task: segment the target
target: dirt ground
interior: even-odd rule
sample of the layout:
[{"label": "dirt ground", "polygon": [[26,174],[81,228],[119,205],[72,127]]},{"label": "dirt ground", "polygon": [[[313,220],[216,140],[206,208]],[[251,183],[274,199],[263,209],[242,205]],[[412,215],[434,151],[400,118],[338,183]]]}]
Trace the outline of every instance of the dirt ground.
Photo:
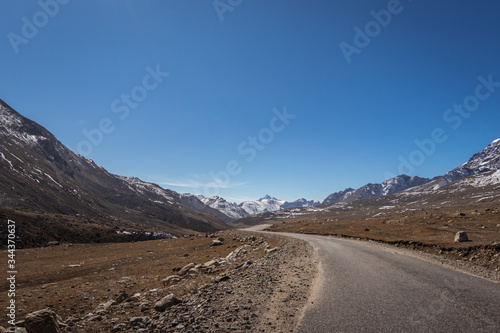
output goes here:
[{"label": "dirt ground", "polygon": [[[305,304],[316,266],[313,262],[312,248],[303,242],[278,236],[265,236],[259,233],[253,241],[247,232],[226,231],[207,237],[201,235],[185,238],[127,243],[87,244],[78,245],[68,244],[42,248],[23,249],[16,252],[17,271],[16,289],[17,320],[22,320],[27,313],[46,308],[53,310],[64,322],[72,322],[71,326],[64,327],[66,332],[89,332],[134,331],[144,326],[147,332],[210,332],[223,331],[222,327],[249,327],[255,331],[267,331],[271,326],[278,331],[284,327],[288,333],[300,319],[300,311]],[[223,258],[242,245],[246,245],[250,249],[240,261],[230,265],[220,266],[215,270],[199,274],[186,276],[180,283],[166,287],[161,280],[178,273],[181,268],[190,263],[205,263],[214,258]],[[184,302],[163,314],[155,312],[152,308],[157,300],[171,292]],[[92,315],[100,304],[120,298],[125,293],[129,299],[120,304],[115,305],[97,321],[92,321]],[[128,320],[138,316],[149,316],[150,322],[132,327]],[[0,296],[0,307],[6,308],[8,304],[7,294],[3,292]],[[219,247],[210,245],[216,237],[222,237],[225,243]],[[195,310],[212,311],[212,316],[198,315]],[[249,261],[254,263],[247,269],[242,269],[237,266]],[[0,326],[8,327],[6,317],[1,317]],[[220,282],[215,278],[228,275],[229,281]],[[253,304],[239,303],[242,298],[253,300]],[[266,253],[265,248],[277,248],[274,253]],[[170,323],[174,320],[184,324],[173,327]],[[2,282],[2,289],[7,290],[7,284]],[[7,252],[2,253],[6,258]]]}]

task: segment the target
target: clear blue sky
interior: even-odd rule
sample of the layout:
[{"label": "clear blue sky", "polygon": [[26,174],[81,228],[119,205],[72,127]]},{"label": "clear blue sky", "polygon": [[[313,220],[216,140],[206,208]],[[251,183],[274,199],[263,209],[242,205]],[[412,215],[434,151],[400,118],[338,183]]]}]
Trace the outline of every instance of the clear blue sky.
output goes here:
[{"label": "clear blue sky", "polygon": [[[237,6],[229,6],[226,0],[219,1],[218,13],[212,1],[66,1],[2,1],[0,27],[0,97],[24,115],[42,124],[70,148],[85,155],[115,174],[140,177],[180,192],[220,195],[232,201],[258,198],[267,193],[287,201],[301,197],[322,200],[330,193],[349,187],[358,187],[369,182],[381,182],[390,175],[410,170],[401,166],[400,156],[410,162],[411,174],[426,177],[437,176],[463,163],[473,154],[500,136],[500,87],[478,88],[480,99],[475,97],[480,77],[500,83],[500,4],[495,0],[474,1],[386,1],[276,0],[231,2]],[[414,140],[429,140],[439,127],[435,149],[425,152]],[[215,189],[210,172],[221,175],[229,170],[233,175],[220,178],[220,185]],[[447,110],[465,102],[472,111],[459,113]],[[275,115],[285,109],[290,116],[283,121]],[[356,36],[355,26],[373,36]],[[93,144],[82,132],[93,133]],[[371,11],[380,12],[377,24]],[[347,60],[340,45],[350,53]]]}]

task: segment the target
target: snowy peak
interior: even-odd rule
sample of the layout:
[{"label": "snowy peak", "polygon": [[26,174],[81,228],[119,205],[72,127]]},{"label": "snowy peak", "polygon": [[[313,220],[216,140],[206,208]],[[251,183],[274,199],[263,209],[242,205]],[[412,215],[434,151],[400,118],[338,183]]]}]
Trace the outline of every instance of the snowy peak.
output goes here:
[{"label": "snowy peak", "polygon": [[215,210],[222,215],[215,214],[224,221],[231,221],[257,214],[268,212],[278,211],[284,209],[298,207],[312,207],[320,204],[320,202],[316,200],[309,200],[302,198],[291,202],[283,201],[269,195],[266,195],[257,200],[243,202],[238,205],[227,201],[219,196],[215,196],[207,198],[202,195],[180,194],[179,199],[184,203],[190,207],[197,210],[201,210],[201,206],[197,205],[197,201]]},{"label": "snowy peak", "polygon": [[417,192],[424,192],[433,191],[438,189],[460,179],[471,176],[479,175],[495,171],[500,170],[500,139],[495,140],[484,149],[474,155],[465,163],[456,168],[426,185],[415,189]]},{"label": "snowy peak", "polygon": [[483,150],[473,155],[466,163],[452,171],[452,172],[458,169],[468,169],[472,171],[476,174],[492,171],[498,170],[500,167],[500,139],[497,139],[490,144]]},{"label": "snowy peak", "polygon": [[[228,202],[224,199],[218,196],[208,197],[208,198],[202,195],[190,194],[178,194],[178,198],[185,204],[196,211],[201,212],[211,213],[215,215],[220,219],[226,222],[232,221],[240,218],[248,216],[248,213],[241,207],[235,204]],[[213,209],[211,211],[206,208]]]},{"label": "snowy peak", "polygon": [[428,183],[431,179],[416,177],[412,177],[405,175],[399,175],[380,184],[375,184],[369,183],[355,190],[350,188],[332,194],[323,201],[323,204],[328,204],[338,202],[350,202],[361,199],[388,195],[406,190],[410,188]]},{"label": "snowy peak", "polygon": [[271,200],[279,201],[280,200],[274,197],[271,197],[271,196],[267,194],[263,197],[262,197],[256,201]]}]

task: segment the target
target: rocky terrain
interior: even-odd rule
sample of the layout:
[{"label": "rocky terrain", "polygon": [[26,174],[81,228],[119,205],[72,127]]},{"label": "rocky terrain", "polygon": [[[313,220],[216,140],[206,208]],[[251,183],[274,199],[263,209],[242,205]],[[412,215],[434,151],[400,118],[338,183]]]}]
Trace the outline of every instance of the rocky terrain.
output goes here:
[{"label": "rocky terrain", "polygon": [[[226,231],[213,235],[143,242],[94,245],[78,245],[64,244],[46,248],[19,250],[17,258],[19,263],[18,288],[18,319],[24,318],[17,324],[32,333],[34,325],[57,326],[59,332],[226,332],[230,331],[275,332],[292,332],[301,317],[301,309],[306,305],[311,284],[317,272],[313,248],[305,242],[279,236],[257,234],[249,232]],[[0,304],[4,308],[7,300],[1,295]],[[6,319],[2,319],[1,324],[6,325]]]}]

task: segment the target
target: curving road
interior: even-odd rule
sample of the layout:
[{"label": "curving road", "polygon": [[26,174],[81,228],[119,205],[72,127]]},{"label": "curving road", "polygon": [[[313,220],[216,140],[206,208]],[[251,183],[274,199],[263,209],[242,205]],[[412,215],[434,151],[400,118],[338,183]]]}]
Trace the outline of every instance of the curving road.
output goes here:
[{"label": "curving road", "polygon": [[[321,265],[320,281],[316,284],[312,303],[307,308],[298,329],[300,333],[364,332],[500,332],[500,284],[499,284],[391,251],[386,248],[365,242],[348,240],[322,236],[282,233],[285,235],[305,240],[316,248]],[[257,227],[252,230],[257,230],[263,227]]]}]

